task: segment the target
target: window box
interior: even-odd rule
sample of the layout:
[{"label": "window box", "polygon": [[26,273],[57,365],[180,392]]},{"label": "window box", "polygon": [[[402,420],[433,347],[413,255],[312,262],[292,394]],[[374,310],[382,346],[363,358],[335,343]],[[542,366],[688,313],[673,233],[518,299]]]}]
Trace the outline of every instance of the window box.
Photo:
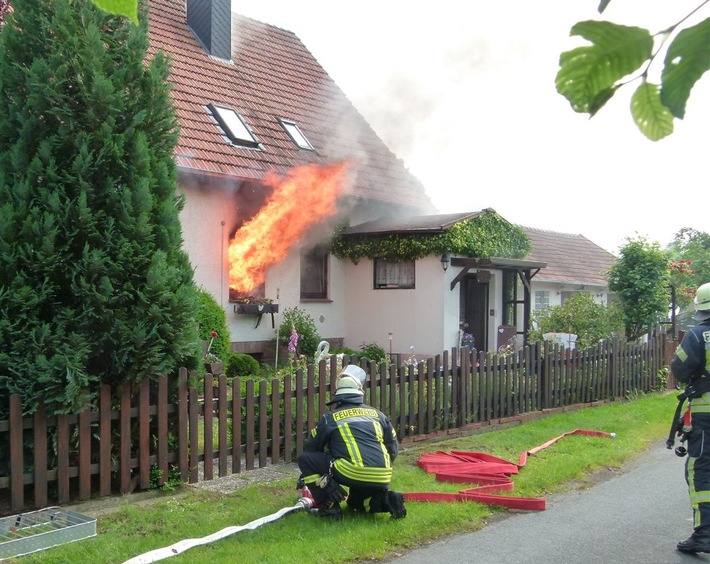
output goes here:
[{"label": "window box", "polygon": [[278,312],[278,304],[272,303],[235,303],[234,308],[235,314],[240,315],[258,315],[255,328],[258,328],[263,314],[267,313],[271,314],[272,328],[275,328],[275,323],[274,314]]},{"label": "window box", "polygon": [[257,315],[261,315],[265,313],[278,313],[278,304],[270,303],[259,304],[255,303],[239,303],[235,305],[235,314]]}]

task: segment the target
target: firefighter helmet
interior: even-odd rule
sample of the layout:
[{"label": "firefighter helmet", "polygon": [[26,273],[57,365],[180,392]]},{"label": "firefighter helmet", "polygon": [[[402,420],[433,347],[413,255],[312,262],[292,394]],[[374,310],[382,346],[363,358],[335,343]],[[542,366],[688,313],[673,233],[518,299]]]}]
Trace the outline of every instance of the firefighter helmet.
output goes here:
[{"label": "firefighter helmet", "polygon": [[697,289],[694,302],[696,313],[694,317],[699,320],[703,320],[710,317],[710,283],[705,283]]},{"label": "firefighter helmet", "polygon": [[348,365],[341,371],[340,376],[350,376],[359,382],[361,388],[365,388],[366,376],[366,372],[360,367],[356,365],[351,364]]},{"label": "firefighter helmet", "polygon": [[325,404],[330,405],[334,403],[344,402],[345,403],[362,404],[364,393],[359,381],[355,378],[348,375],[344,375],[339,377],[336,383],[336,389],[330,401]]}]

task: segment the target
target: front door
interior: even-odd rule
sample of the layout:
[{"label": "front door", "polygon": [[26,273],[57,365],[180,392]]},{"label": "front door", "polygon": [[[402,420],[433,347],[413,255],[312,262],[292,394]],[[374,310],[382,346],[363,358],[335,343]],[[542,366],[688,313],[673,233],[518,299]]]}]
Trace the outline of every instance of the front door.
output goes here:
[{"label": "front door", "polygon": [[474,347],[478,350],[488,351],[487,333],[488,335],[488,302],[489,298],[488,293],[489,285],[488,281],[484,282],[478,281],[476,274],[472,274],[465,277],[461,282],[460,305],[460,326],[464,332],[473,334],[474,338]]}]

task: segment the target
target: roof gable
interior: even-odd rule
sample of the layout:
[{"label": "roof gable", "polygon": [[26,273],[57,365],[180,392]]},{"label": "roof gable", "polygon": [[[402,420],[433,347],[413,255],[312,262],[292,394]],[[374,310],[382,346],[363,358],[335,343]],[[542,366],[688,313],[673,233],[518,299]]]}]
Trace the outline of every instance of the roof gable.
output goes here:
[{"label": "roof gable", "polygon": [[[293,167],[311,163],[329,163],[342,160],[352,161],[353,181],[350,196],[397,204],[422,212],[431,212],[433,207],[422,185],[380,139],[294,33],[235,14],[232,18],[232,61],[211,57],[187,25],[185,2],[180,0],[151,0],[149,16],[149,31],[152,53],[162,49],[171,59],[172,95],[181,129],[176,158],[180,169],[201,173],[222,175],[247,180],[261,180],[270,169],[282,174]],[[262,150],[230,145],[206,108],[211,103],[232,108],[241,115],[260,143]],[[295,122],[313,146],[314,150],[299,149],[278,119]]]}]

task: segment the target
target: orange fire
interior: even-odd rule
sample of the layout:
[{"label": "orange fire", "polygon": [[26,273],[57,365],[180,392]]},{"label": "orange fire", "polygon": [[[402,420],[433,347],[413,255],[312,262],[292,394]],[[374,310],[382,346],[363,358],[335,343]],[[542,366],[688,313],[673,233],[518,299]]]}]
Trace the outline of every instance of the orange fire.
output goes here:
[{"label": "orange fire", "polygon": [[264,179],[264,184],[273,188],[273,193],[262,209],[237,231],[229,246],[229,287],[240,293],[248,293],[264,282],[266,269],[282,260],[290,250],[310,228],[322,219],[335,213],[337,200],[348,185],[347,161],[330,165],[307,165],[294,168],[283,178],[272,172]]}]

